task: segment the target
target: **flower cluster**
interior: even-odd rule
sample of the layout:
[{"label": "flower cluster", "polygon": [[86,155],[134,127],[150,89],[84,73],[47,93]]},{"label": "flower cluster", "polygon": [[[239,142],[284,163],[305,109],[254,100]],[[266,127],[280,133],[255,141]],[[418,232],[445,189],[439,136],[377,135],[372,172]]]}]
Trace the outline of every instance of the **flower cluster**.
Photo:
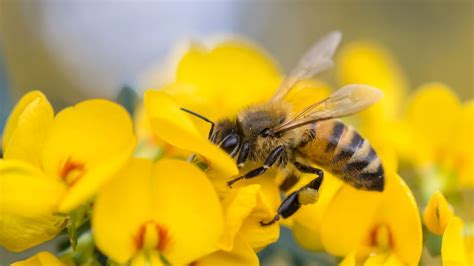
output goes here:
[{"label": "flower cluster", "polygon": [[[233,116],[251,104],[268,100],[284,77],[270,57],[253,45],[239,41],[226,41],[212,47],[192,46],[179,60],[173,81],[164,87],[146,91],[133,119],[119,104],[106,100],[88,100],[62,110],[55,115],[52,106],[41,92],[33,91],[23,96],[11,113],[3,133],[3,157],[0,161],[0,182],[2,186],[0,217],[0,245],[11,251],[20,252],[54,238],[63,232],[69,236],[69,247],[56,254],[43,252],[13,265],[80,265],[90,263],[145,265],[259,265],[257,253],[279,239],[280,224],[289,229],[300,246],[307,250],[325,252],[339,259],[340,265],[416,265],[433,260],[440,254],[445,265],[473,265],[474,236],[463,228],[462,212],[455,216],[443,193],[462,210],[474,184],[473,142],[474,101],[462,103],[446,85],[431,82],[408,95],[408,85],[400,68],[386,51],[372,43],[352,43],[342,48],[337,60],[338,79],[341,84],[358,83],[370,84],[384,91],[385,99],[349,120],[375,147],[385,169],[385,188],[382,193],[357,190],[326,171],[317,202],[303,207],[289,218],[268,226],[261,226],[260,221],[272,220],[281,202],[280,186],[284,177],[277,171],[269,171],[262,176],[237,183],[230,189],[226,182],[246,169],[238,169],[234,159],[208,139],[209,124],[181,110],[182,106],[214,121]],[[328,96],[332,90],[330,86],[318,80],[303,80],[285,98],[296,112]],[[304,173],[288,194],[308,183],[314,176]],[[426,208],[421,216],[419,205]],[[423,245],[430,251],[423,253]]]}]

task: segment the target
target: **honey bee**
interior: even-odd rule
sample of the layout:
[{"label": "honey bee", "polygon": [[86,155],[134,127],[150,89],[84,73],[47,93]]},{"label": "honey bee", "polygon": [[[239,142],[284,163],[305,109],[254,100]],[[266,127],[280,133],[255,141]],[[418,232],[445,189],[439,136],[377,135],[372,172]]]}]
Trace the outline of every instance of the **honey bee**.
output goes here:
[{"label": "honey bee", "polygon": [[379,157],[368,141],[363,138],[351,127],[344,124],[337,119],[359,112],[376,102],[383,96],[382,91],[367,85],[353,84],[342,87],[327,98],[314,103],[298,113],[293,113],[291,104],[283,99],[295,86],[299,81],[309,78],[333,66],[332,57],[341,39],[340,32],[332,32],[313,45],[284,80],[269,101],[247,107],[238,113],[236,117],[223,119],[215,123],[202,116],[184,108],[182,110],[197,116],[212,124],[208,139],[220,147],[235,159],[239,168],[243,167],[249,161],[261,166],[227,182],[230,188],[236,181],[258,177],[274,166],[286,177],[280,187],[284,192],[296,183],[301,173],[311,173],[317,175],[312,181],[289,195],[283,200],[274,218],[268,222],[260,221],[262,226],[272,225],[282,217],[287,218],[297,211],[302,205],[316,203],[324,174],[323,170],[311,166],[315,163],[357,189],[373,191],[384,191],[384,170]]}]

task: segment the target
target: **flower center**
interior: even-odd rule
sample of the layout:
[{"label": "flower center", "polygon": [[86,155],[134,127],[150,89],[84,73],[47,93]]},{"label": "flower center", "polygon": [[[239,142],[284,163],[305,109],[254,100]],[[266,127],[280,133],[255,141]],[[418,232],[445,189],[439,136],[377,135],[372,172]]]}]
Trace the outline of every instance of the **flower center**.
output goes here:
[{"label": "flower center", "polygon": [[85,171],[85,168],[83,163],[74,162],[70,157],[69,157],[61,170],[59,176],[60,174],[61,179],[70,187],[72,187],[83,175]]},{"label": "flower center", "polygon": [[380,224],[382,225],[377,225],[371,230],[370,239],[370,246],[382,249],[382,250],[386,250],[392,248],[393,248],[394,244],[393,241],[393,237],[388,226],[384,224]]},{"label": "flower center", "polygon": [[170,240],[168,231],[162,226],[152,221],[150,221],[141,225],[137,233],[134,238],[135,244],[137,250],[153,250],[164,251],[168,246]]}]

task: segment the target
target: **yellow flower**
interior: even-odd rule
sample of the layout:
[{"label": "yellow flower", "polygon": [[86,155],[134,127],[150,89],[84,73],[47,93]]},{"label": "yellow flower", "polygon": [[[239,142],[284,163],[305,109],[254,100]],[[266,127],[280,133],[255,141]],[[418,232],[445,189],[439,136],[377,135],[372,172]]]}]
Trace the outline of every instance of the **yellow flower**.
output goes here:
[{"label": "yellow flower", "polygon": [[58,258],[49,252],[43,251],[25,260],[13,263],[11,266],[64,266],[65,264],[61,262]]},{"label": "yellow flower", "polygon": [[162,256],[173,265],[182,265],[190,263],[203,256],[217,250],[217,242],[222,233],[223,227],[223,214],[218,197],[211,183],[207,178],[197,167],[182,161],[166,159],[160,160],[156,163],[143,159],[133,159],[129,165],[120,171],[117,177],[104,187],[97,196],[93,211],[92,226],[96,243],[100,250],[114,261],[124,263],[131,260],[132,265],[141,265],[147,261],[153,265],[162,265]]},{"label": "yellow flower", "polygon": [[54,116],[53,109],[44,95],[37,90],[25,95],[19,102],[8,119],[3,135],[4,159],[0,161],[0,179],[4,193],[0,199],[1,210],[0,221],[1,229],[0,244],[10,250],[20,251],[52,238],[64,227],[67,216],[55,213],[66,214],[91,198],[95,193],[128,159],[133,150],[135,143],[131,119],[124,109],[115,103],[103,100],[89,100],[63,110]]},{"label": "yellow flower", "polygon": [[389,119],[395,119],[399,116],[401,107],[407,90],[407,81],[402,71],[390,53],[377,44],[368,42],[352,42],[342,48],[337,59],[337,72],[339,81],[343,84],[366,84],[371,85],[380,89],[384,92],[384,98],[378,103],[362,114],[369,117],[374,122],[378,121],[382,123]]},{"label": "yellow flower", "polygon": [[386,186],[383,193],[359,191],[349,186],[345,186],[338,191],[324,215],[321,227],[321,243],[330,254],[341,256],[346,256],[342,265],[356,265],[356,262],[364,261],[368,264],[373,262],[377,265],[393,265],[396,261],[398,265],[418,265],[422,250],[422,232],[421,223],[415,200],[411,192],[402,179],[396,174],[386,173]]},{"label": "yellow flower", "polygon": [[449,221],[453,215],[453,211],[447,202],[445,198],[441,192],[437,191],[433,195],[424,211],[423,218],[424,223],[429,230],[433,233],[438,235],[442,235]]},{"label": "yellow flower", "polygon": [[450,88],[442,84],[436,83],[431,83],[423,86],[414,92],[409,101],[405,119],[407,126],[410,130],[411,143],[416,143],[418,149],[413,149],[408,159],[413,161],[421,168],[436,166],[442,169],[447,169],[456,173],[460,186],[474,187],[474,141],[472,136],[474,135],[474,102],[472,100],[462,104]]},{"label": "yellow flower", "polygon": [[433,233],[438,235],[442,235],[441,255],[444,266],[453,266],[472,265],[474,262],[474,236],[470,235],[466,235],[464,228],[464,221],[459,217],[454,215],[453,210],[449,208],[448,203],[444,197],[440,192],[436,192],[432,196],[428,205],[426,208],[424,217],[427,228]]},{"label": "yellow flower", "polygon": [[[462,104],[450,88],[442,84],[436,83],[430,83],[423,86],[407,97],[407,84],[406,79],[396,62],[387,51],[372,43],[356,42],[343,47],[337,64],[339,80],[344,84],[349,83],[365,83],[378,87],[384,91],[384,99],[377,104],[361,114],[361,133],[370,139],[378,151],[394,149],[402,159],[412,163],[425,175],[427,169],[434,166],[457,174],[460,185],[466,187],[474,187],[474,143],[472,137],[474,133],[474,101],[470,100]],[[408,102],[406,110],[402,103]]]}]

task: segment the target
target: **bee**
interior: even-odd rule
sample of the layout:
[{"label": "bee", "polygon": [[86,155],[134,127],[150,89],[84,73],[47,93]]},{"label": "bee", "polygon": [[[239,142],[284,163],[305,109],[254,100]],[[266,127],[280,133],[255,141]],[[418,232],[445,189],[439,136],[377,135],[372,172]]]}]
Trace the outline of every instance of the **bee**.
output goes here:
[{"label": "bee", "polygon": [[238,113],[236,117],[223,119],[215,123],[204,117],[184,108],[182,110],[197,116],[212,124],[208,138],[235,159],[239,169],[249,161],[261,166],[227,182],[229,188],[237,181],[258,177],[274,166],[286,176],[280,187],[285,192],[297,182],[301,173],[309,173],[317,175],[314,179],[285,198],[278,209],[275,217],[268,222],[260,221],[262,226],[272,225],[282,217],[287,218],[293,214],[303,205],[316,203],[324,174],[324,170],[311,166],[315,163],[357,189],[372,191],[384,191],[384,170],[379,157],[369,142],[351,127],[344,124],[337,119],[354,114],[377,102],[383,95],[381,91],[369,85],[353,84],[342,87],[327,98],[312,104],[299,113],[292,112],[292,105],[283,99],[295,86],[300,81],[309,78],[333,66],[332,57],[341,39],[341,32],[332,32],[313,45],[284,80],[269,101],[249,106]]}]

